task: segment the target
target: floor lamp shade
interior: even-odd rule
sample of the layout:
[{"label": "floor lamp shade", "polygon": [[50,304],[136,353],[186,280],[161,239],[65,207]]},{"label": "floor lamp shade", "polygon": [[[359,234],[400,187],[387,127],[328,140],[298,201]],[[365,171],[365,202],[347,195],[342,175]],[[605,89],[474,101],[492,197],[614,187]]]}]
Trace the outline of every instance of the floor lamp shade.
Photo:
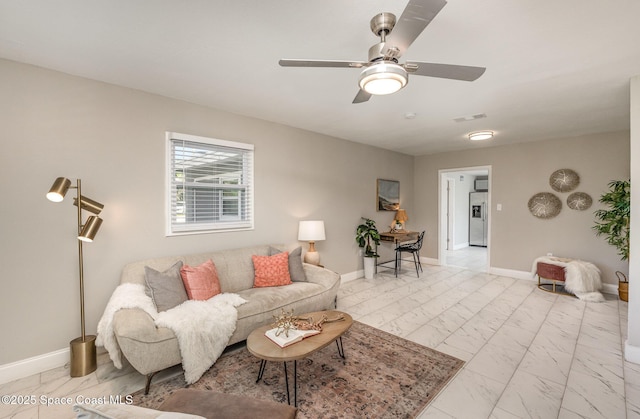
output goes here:
[{"label": "floor lamp shade", "polygon": [[[80,199],[81,205],[81,209],[86,210],[92,213],[97,215],[101,212],[104,207],[104,205],[85,196],[81,196]],[[74,205],[77,206],[77,198],[74,198]]]},{"label": "floor lamp shade", "polygon": [[[84,286],[83,263],[83,251],[82,242],[92,242],[102,223],[102,219],[97,216],[103,209],[103,204],[83,196],[81,190],[81,179],[76,179],[76,186],[72,186],[71,181],[65,177],[60,177],[55,180],[46,197],[53,202],[62,202],[69,189],[76,189],[76,197],[73,204],[77,206],[78,261],[79,275],[80,305],[81,337],[74,339],[70,342],[70,377],[80,377],[89,374],[97,369],[97,363],[95,343],[96,335],[86,335],[85,328]],[[82,213],[83,209],[97,215],[88,216],[86,223],[82,223]]]},{"label": "floor lamp shade", "polygon": [[95,216],[90,216],[87,220],[83,226],[80,234],[77,239],[87,242],[92,242],[98,231],[101,225],[103,220],[99,217]]},{"label": "floor lamp shade", "polygon": [[54,182],[52,186],[46,196],[50,201],[55,202],[62,202],[67,192],[71,185],[71,181],[69,179],[62,177],[58,177]]},{"label": "floor lamp shade", "polygon": [[319,254],[315,249],[315,241],[320,241],[326,239],[324,224],[324,222],[320,220],[315,220],[311,221],[300,221],[299,224],[298,241],[309,241],[309,250],[305,253],[304,260],[307,263],[318,265],[320,260]]}]

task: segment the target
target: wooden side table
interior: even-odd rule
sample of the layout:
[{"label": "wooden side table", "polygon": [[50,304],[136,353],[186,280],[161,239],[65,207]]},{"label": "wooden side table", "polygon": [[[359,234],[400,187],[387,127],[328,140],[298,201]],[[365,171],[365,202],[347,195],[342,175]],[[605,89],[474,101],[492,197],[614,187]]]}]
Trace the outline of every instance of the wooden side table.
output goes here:
[{"label": "wooden side table", "polygon": [[396,245],[399,243],[418,239],[419,233],[412,231],[405,231],[407,230],[399,232],[386,232],[380,233],[380,237],[382,241],[387,241],[392,242]]},{"label": "wooden side table", "polygon": [[[404,242],[417,240],[419,236],[419,232],[404,230],[405,231],[394,232],[393,231],[380,233],[379,232],[381,241],[392,242],[394,246],[394,251],[397,245]],[[397,277],[398,265],[398,260],[396,256],[394,263],[394,271]],[[377,272],[377,267],[386,264],[393,262],[391,261],[379,262],[376,266],[376,274]],[[376,252],[377,254],[377,247]]]},{"label": "wooden side table", "polygon": [[261,360],[257,382],[261,381],[267,361],[284,362],[285,382],[287,393],[287,401],[291,405],[286,361],[294,361],[294,404],[297,408],[297,360],[305,358],[335,341],[338,347],[338,351],[341,357],[345,358],[342,336],[353,324],[353,319],[349,314],[339,311],[331,310],[301,314],[299,317],[311,317],[317,321],[324,315],[331,319],[343,314],[344,320],[324,324],[321,333],[307,338],[289,346],[282,348],[264,335],[266,331],[273,328],[273,325],[267,325],[254,330],[247,338],[247,348],[249,352]]}]

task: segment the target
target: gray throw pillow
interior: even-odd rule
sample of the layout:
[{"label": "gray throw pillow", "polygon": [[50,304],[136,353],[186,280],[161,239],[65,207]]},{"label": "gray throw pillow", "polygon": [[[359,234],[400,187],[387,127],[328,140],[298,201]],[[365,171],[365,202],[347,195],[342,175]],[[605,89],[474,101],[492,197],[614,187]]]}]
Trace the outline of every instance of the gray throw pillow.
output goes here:
[{"label": "gray throw pillow", "polygon": [[160,272],[145,265],[145,280],[148,291],[155,305],[158,312],[166,311],[189,300],[180,274],[180,270],[183,265],[183,261],[179,261],[164,272]]},{"label": "gray throw pillow", "polygon": [[[308,282],[303,268],[302,257],[302,251],[301,247],[298,247],[289,253],[288,258],[289,273],[292,281],[297,282]],[[272,256],[276,254],[282,253],[282,251],[270,246],[269,249],[269,256]]]}]

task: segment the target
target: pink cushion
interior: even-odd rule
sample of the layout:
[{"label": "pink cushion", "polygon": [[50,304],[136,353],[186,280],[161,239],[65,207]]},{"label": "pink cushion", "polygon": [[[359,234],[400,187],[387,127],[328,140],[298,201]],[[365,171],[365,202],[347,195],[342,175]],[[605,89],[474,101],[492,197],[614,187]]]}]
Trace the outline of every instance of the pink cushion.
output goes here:
[{"label": "pink cushion", "polygon": [[198,266],[194,267],[186,265],[179,270],[189,299],[194,300],[206,300],[216,295],[222,293],[216,268],[211,259]]},{"label": "pink cushion", "polygon": [[288,252],[284,252],[271,256],[260,256],[254,255],[252,256],[255,272],[254,287],[265,287],[287,285],[292,283],[290,276],[288,262]]}]

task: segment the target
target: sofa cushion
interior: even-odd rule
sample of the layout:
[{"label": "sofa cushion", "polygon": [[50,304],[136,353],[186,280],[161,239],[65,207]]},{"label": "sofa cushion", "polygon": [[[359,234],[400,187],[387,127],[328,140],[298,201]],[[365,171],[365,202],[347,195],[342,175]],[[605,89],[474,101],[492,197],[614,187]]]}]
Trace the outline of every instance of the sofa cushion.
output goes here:
[{"label": "sofa cushion", "polygon": [[[289,271],[290,277],[293,282],[306,282],[307,280],[304,270],[302,260],[302,249],[300,246],[290,252],[288,257]],[[269,256],[275,255],[282,252],[282,251],[271,246],[269,248]]]},{"label": "sofa cushion", "polygon": [[189,255],[184,258],[186,264],[196,265],[210,259],[214,262],[220,282],[222,292],[229,292],[234,293],[246,289],[252,288],[254,283],[254,267],[251,255],[268,255],[268,245],[263,245],[237,249],[225,250],[196,255]]},{"label": "sofa cushion", "polygon": [[[286,286],[272,287],[257,287],[237,293],[248,302],[238,307],[238,319],[257,314],[269,312],[273,310],[276,314],[280,314],[281,309],[293,303],[318,296],[323,294],[325,290],[321,285],[305,282],[297,282]],[[296,314],[302,314],[297,311]]]},{"label": "sofa cushion", "polygon": [[254,283],[254,287],[266,287],[288,285],[292,283],[289,271],[288,252],[283,252],[272,256],[266,256],[252,255],[252,259],[254,266],[255,274]]},{"label": "sofa cushion", "polygon": [[207,300],[216,295],[221,293],[221,289],[215,265],[211,259],[199,265],[194,267],[186,265],[179,270],[190,300]]},{"label": "sofa cushion", "polygon": [[183,283],[180,273],[183,263],[178,261],[167,270],[160,272],[148,266],[145,266],[145,278],[146,288],[154,303],[158,312],[165,311],[183,303],[189,299]]}]

